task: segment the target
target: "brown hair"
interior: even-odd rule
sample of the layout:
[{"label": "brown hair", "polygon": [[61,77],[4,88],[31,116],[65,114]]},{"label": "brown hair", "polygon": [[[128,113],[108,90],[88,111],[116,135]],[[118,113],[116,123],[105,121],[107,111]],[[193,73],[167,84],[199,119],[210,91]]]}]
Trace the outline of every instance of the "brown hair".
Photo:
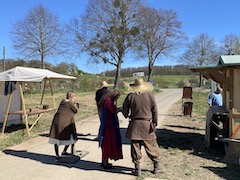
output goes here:
[{"label": "brown hair", "polygon": [[68,91],[66,95],[66,99],[68,99],[74,95],[76,93],[73,91]]},{"label": "brown hair", "polygon": [[120,92],[118,90],[115,90],[111,91],[103,95],[100,100],[98,104],[99,107],[102,107],[104,102],[107,98],[111,98],[112,102],[113,101],[117,100],[120,95]]}]

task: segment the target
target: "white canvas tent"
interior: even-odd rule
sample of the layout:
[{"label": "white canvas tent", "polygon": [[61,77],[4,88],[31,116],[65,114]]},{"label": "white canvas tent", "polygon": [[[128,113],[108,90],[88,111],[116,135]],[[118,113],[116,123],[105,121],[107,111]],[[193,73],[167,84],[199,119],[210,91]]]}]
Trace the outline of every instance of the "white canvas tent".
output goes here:
[{"label": "white canvas tent", "polygon": [[[4,95],[5,82],[1,82],[0,80],[0,99],[1,103],[0,104],[0,123],[3,123],[5,115],[8,102],[8,96]],[[10,111],[15,111],[20,109],[21,107],[20,99],[19,86],[17,82],[16,86],[16,90],[12,92],[12,102],[10,107]],[[21,122],[21,116],[19,115],[8,116],[8,120],[6,125],[9,126],[13,124],[20,124]]]},{"label": "white canvas tent", "polygon": [[[16,90],[11,92],[6,96],[1,94],[0,97],[1,104],[0,105],[1,114],[4,114],[3,118],[2,134],[3,136],[9,115],[14,116],[23,116],[25,121],[25,122],[28,135],[31,129],[37,122],[40,118],[42,114],[48,111],[56,109],[51,83],[52,80],[71,80],[76,79],[76,77],[60,74],[46,69],[42,69],[25,67],[21,67],[17,66],[17,67],[10,69],[0,73],[0,80],[1,88],[5,88],[3,84],[7,81],[12,82],[16,82]],[[52,97],[53,105],[53,109],[35,109],[31,111],[26,110],[23,94],[22,85],[23,82],[43,82],[43,86],[42,95],[41,99],[40,106],[41,107],[43,100],[46,83],[49,82]],[[38,117],[32,126],[29,129],[28,122],[28,115],[38,114]],[[1,90],[4,92],[4,89]]]}]

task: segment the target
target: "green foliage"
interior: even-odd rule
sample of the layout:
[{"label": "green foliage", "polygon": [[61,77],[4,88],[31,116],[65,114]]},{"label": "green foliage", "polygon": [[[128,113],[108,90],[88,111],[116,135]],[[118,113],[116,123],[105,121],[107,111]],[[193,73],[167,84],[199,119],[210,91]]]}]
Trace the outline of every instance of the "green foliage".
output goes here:
[{"label": "green foliage", "polygon": [[207,99],[209,94],[208,92],[204,92],[196,91],[197,92],[193,92],[193,112],[197,114],[196,115],[195,117],[193,115],[192,120],[194,120],[194,118],[203,119],[201,120],[205,121],[206,115],[207,112],[209,107],[208,108]]},{"label": "green foliage", "polygon": [[182,87],[186,85],[190,85],[192,84],[188,84],[188,83],[192,76],[190,75],[162,75],[160,76],[153,76],[152,78],[155,85],[156,86],[159,88],[178,88]]}]

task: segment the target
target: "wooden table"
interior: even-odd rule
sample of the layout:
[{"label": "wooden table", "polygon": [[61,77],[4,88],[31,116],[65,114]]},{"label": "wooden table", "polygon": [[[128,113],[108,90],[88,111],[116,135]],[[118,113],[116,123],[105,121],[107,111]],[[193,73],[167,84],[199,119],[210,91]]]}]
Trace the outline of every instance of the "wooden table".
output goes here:
[{"label": "wooden table", "polygon": [[[31,130],[37,123],[39,121],[43,114],[45,114],[51,117],[52,119],[53,117],[49,114],[48,113],[48,112],[57,110],[54,108],[42,109],[44,108],[31,108],[33,109],[28,109],[26,110],[26,114],[27,116],[38,115],[37,119],[34,122],[31,126],[28,131],[32,131]],[[10,112],[7,114],[12,115],[24,115],[24,111],[23,110],[19,110],[17,111]],[[26,123],[28,123],[27,121]]]}]

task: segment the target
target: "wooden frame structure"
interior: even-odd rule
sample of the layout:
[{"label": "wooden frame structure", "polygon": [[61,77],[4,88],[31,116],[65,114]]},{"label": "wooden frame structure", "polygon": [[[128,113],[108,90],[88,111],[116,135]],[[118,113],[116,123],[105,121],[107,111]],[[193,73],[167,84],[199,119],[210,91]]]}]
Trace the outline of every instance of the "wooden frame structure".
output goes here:
[{"label": "wooden frame structure", "polygon": [[[10,112],[10,108],[12,101],[12,99],[13,95],[11,91],[9,95],[8,96],[8,101],[4,118],[3,123],[2,131],[2,135],[4,135],[5,127],[6,129],[7,120],[9,115],[19,115],[23,117],[26,127],[27,132],[28,136],[29,134],[34,125],[36,125],[39,120],[42,116],[44,114],[46,114],[51,111],[55,111],[56,109],[55,101],[54,99],[52,87],[52,83],[50,83],[54,80],[72,80],[77,78],[75,77],[61,74],[45,69],[34,68],[17,66],[11,69],[1,72],[0,73],[0,81],[7,82],[18,82],[19,88],[21,106],[19,110],[12,112]],[[23,94],[23,90],[22,86],[23,82],[41,82],[43,83],[43,87],[41,99],[39,108],[36,108],[27,110],[25,104],[25,102]],[[49,82],[50,89],[51,93],[53,107],[51,108],[43,108],[42,105],[47,82]],[[30,115],[37,115],[37,117],[33,124],[29,128],[28,120],[28,116],[32,116]],[[4,87],[7,89],[9,88]]]},{"label": "wooden frame structure", "polygon": [[[238,158],[240,150],[240,113],[237,111],[240,111],[240,90],[239,92],[240,86],[240,55],[225,55],[220,57],[219,62],[217,66],[201,67],[195,67],[189,68],[194,72],[198,72],[202,74],[206,79],[211,79],[220,84],[223,89],[222,96],[223,94],[223,103],[227,111],[228,123],[227,127],[228,127],[228,137],[223,138],[219,137],[218,139],[223,142],[227,142],[229,147],[227,152],[226,157],[230,157],[231,155],[230,161],[234,161]],[[239,153],[234,156],[234,152]]]},{"label": "wooden frame structure", "polygon": [[[7,107],[6,110],[2,128],[2,135],[4,135],[5,127],[6,129],[7,120],[9,115],[22,115],[24,119],[25,124],[27,133],[29,135],[31,130],[37,123],[39,121],[43,114],[46,114],[50,116],[51,117],[47,112],[56,110],[56,106],[54,98],[53,93],[51,82],[51,80],[44,79],[44,86],[42,92],[41,100],[40,103],[40,107],[42,107],[43,100],[46,86],[47,81],[49,82],[51,94],[52,98],[53,108],[44,109],[42,108],[37,108],[31,109],[31,111],[26,109],[24,95],[23,97],[22,82],[23,81],[19,82],[19,89],[21,105],[22,105],[21,110],[16,111],[12,112],[9,111],[12,100],[12,93],[9,94]],[[37,119],[35,120],[33,124],[29,127],[28,120],[28,116],[32,116],[30,115],[38,115]]]}]

